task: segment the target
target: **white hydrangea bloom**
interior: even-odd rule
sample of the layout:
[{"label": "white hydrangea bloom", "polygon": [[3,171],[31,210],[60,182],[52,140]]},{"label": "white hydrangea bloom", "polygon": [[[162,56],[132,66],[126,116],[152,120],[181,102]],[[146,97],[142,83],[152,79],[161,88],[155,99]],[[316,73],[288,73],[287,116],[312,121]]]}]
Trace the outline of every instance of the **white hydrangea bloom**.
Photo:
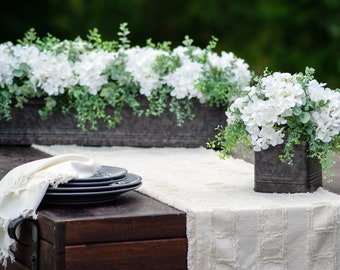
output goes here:
[{"label": "white hydrangea bloom", "polygon": [[13,57],[15,58],[16,66],[17,64],[16,68],[18,67],[20,63],[27,63],[29,66],[31,62],[38,61],[40,52],[38,48],[34,46],[30,46],[26,45],[24,46],[18,45],[16,45],[12,47]]},{"label": "white hydrangea bloom", "polygon": [[79,56],[80,60],[74,63],[74,70],[78,76],[78,83],[82,86],[87,87],[89,92],[94,95],[101,89],[102,85],[108,82],[108,77],[103,75],[103,71],[107,68],[109,64],[115,57],[117,53],[113,53],[104,51],[90,51],[84,53]]},{"label": "white hydrangea bloom", "polygon": [[209,52],[207,55],[208,63],[214,68],[222,70],[226,68],[231,68],[234,61],[235,61],[235,57],[233,53],[231,52],[228,53],[223,51],[222,53],[221,51],[221,56],[214,52]]},{"label": "white hydrangea bloom", "polygon": [[180,46],[176,47],[174,50],[173,48],[172,54],[175,55],[179,56],[182,59],[187,58],[185,59],[189,60],[189,58],[187,54],[188,50],[186,47],[182,46]]},{"label": "white hydrangea bloom", "polygon": [[172,87],[171,95],[179,99],[182,99],[186,97],[193,98],[197,98],[203,102],[203,97],[201,93],[196,90],[195,85],[198,81],[201,75],[202,71],[202,65],[196,62],[193,62],[185,58],[182,65],[176,69],[173,73],[171,73],[164,77],[166,84]]},{"label": "white hydrangea bloom", "polygon": [[312,120],[316,123],[317,127],[316,132],[316,139],[319,139],[324,142],[330,142],[333,136],[339,134],[340,130],[340,93],[324,87],[327,84],[318,82],[315,80],[311,80],[308,85],[308,92],[310,97],[312,101],[316,102],[320,102],[322,101],[324,105],[317,111],[312,112]]},{"label": "white hydrangea bloom", "polygon": [[[27,64],[31,68],[30,63],[37,60],[39,57],[39,50],[35,46],[31,46],[25,45],[26,46],[18,45],[14,45],[10,43],[6,43],[1,45],[0,52],[1,56],[0,65],[0,86],[3,87],[7,84],[13,83],[14,74],[13,71],[19,69],[20,64]],[[28,74],[29,77],[32,74]]]},{"label": "white hydrangea bloom", "polygon": [[245,107],[241,109],[241,118],[245,124],[247,130],[251,137],[252,142],[255,151],[259,151],[261,149],[267,149],[269,144],[274,145],[279,144],[283,142],[282,138],[283,138],[282,130],[277,130],[274,128],[277,122],[281,121],[280,119],[280,115],[283,110],[282,108],[276,106],[275,101],[269,100],[264,101],[260,100],[255,103],[250,102]]},{"label": "white hydrangea bloom", "polygon": [[314,79],[315,80],[311,80],[308,85],[308,92],[309,96],[312,101],[319,102],[319,101],[331,98],[331,94],[323,87],[327,84],[323,83],[320,83],[318,82]]},{"label": "white hydrangea bloom", "polygon": [[243,59],[238,58],[231,52],[226,52],[222,51],[220,56],[214,52],[209,52],[207,55],[208,62],[211,67],[216,69],[223,70],[227,69],[231,71],[231,76],[227,79],[231,82],[239,84],[241,88],[248,86],[251,80],[251,74],[249,70],[249,65],[245,63]]},{"label": "white hydrangea bloom", "polygon": [[[327,88],[322,91],[323,95],[323,99],[315,100],[313,101],[318,101],[323,100],[325,103],[325,105],[321,107],[321,109],[312,113],[312,117],[317,126],[316,133],[316,138],[324,142],[330,142],[334,136],[339,134],[340,130],[340,93],[333,91]],[[313,88],[308,90],[313,92],[315,84],[313,83],[309,85]],[[315,92],[312,99],[316,99]]]},{"label": "white hydrangea bloom", "polygon": [[[227,121],[229,125],[237,120],[238,120],[238,110],[242,110],[242,107],[246,106],[246,105],[249,101],[249,96],[246,96],[238,98],[230,105],[229,110],[226,111]],[[247,87],[247,90],[250,90],[250,87]]]},{"label": "white hydrangea bloom", "polygon": [[206,52],[206,50],[204,49],[198,48],[200,47],[195,47],[193,51],[191,52],[192,54],[192,56],[199,58],[201,58]]},{"label": "white hydrangea bloom", "polygon": [[13,72],[14,68],[16,65],[15,61],[11,53],[11,49],[9,48],[14,45],[13,44],[9,42],[8,43],[0,44],[0,87],[4,88],[6,84],[12,84],[13,80]]},{"label": "white hydrangea bloom", "polygon": [[235,62],[236,69],[233,69],[234,74],[234,78],[230,81],[236,82],[242,86],[240,87],[245,87],[245,86],[249,85],[250,82],[252,77],[249,68],[249,66],[243,59],[237,58]]},{"label": "white hydrangea bloom", "polygon": [[206,51],[205,50],[198,47],[196,47],[190,51],[190,54],[189,56],[189,50],[187,47],[181,46],[179,46],[172,50],[172,55],[177,56],[184,62],[185,61],[191,61],[193,60],[189,57],[191,56],[195,58],[199,58],[203,57]]},{"label": "white hydrangea bloom", "polygon": [[198,59],[204,56],[206,51],[197,47],[190,51],[190,55],[187,47],[182,46],[178,46],[172,51],[172,56],[180,58],[181,66],[174,71],[163,78],[165,84],[172,87],[171,95],[179,99],[182,99],[186,97],[190,98],[197,98],[201,103],[205,103],[205,98],[202,93],[198,91],[195,87],[199,80],[202,75],[203,65],[197,62],[190,57],[193,57]]},{"label": "white hydrangea bloom", "polygon": [[157,57],[163,54],[168,54],[164,51],[158,50],[148,47],[141,48],[139,47],[135,47],[126,50],[125,52],[127,56],[126,66],[125,69],[132,74],[135,82],[139,83],[140,87],[140,92],[142,95],[149,96],[153,90],[157,89],[162,87],[162,83],[159,76],[153,69],[155,62]]},{"label": "white hydrangea bloom", "polygon": [[56,95],[60,93],[64,93],[65,89],[69,89],[77,83],[77,80],[70,63],[68,60],[68,57],[66,53],[55,54],[49,51],[44,51],[39,53],[38,57],[33,59],[32,57],[28,63],[31,68],[31,82],[35,85],[43,90],[49,95]]},{"label": "white hydrangea bloom", "polygon": [[300,83],[296,80],[297,76],[296,74],[292,75],[288,73],[282,73],[276,72],[271,76],[267,76],[262,79],[262,86],[263,92],[265,96],[271,99],[281,100],[281,103],[286,103],[286,106],[293,107],[297,104],[299,106],[305,104],[305,94],[303,89]]},{"label": "white hydrangea bloom", "polygon": [[258,137],[253,142],[254,147],[254,151],[259,151],[267,149],[270,145],[275,146],[283,143],[284,134],[282,131],[282,129],[276,130],[273,127],[267,126],[264,127],[263,126],[259,132]]}]

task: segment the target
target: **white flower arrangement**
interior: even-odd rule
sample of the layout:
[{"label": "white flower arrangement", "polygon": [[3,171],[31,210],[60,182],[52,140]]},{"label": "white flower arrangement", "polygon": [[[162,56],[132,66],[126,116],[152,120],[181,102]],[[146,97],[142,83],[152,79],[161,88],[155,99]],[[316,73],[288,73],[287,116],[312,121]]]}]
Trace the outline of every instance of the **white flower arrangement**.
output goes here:
[{"label": "white flower arrangement", "polygon": [[[78,38],[73,41],[66,40],[62,41],[50,35],[43,39],[37,38],[34,28],[27,32],[23,40],[16,44],[9,42],[0,44],[0,118],[10,119],[10,111],[13,106],[23,107],[26,102],[34,98],[43,98],[46,106],[40,111],[41,117],[47,117],[56,110],[61,109],[64,113],[75,109],[80,127],[84,129],[89,127],[95,129],[98,120],[103,120],[110,129],[121,121],[121,112],[126,107],[130,107],[138,115],[161,115],[167,107],[175,114],[179,125],[183,124],[185,119],[190,119],[194,116],[191,111],[192,100],[196,99],[211,106],[227,106],[231,101],[235,93],[240,92],[242,88],[250,83],[252,76],[248,66],[243,59],[238,58],[232,53],[223,52],[219,55],[213,51],[216,45],[217,39],[213,38],[207,47],[202,49],[192,45],[192,40],[186,37],[182,45],[172,50],[169,42],[154,44],[149,40],[145,47],[131,47],[127,36],[129,32],[126,22],[120,26],[119,41],[103,42],[96,29],[90,31],[87,41]],[[140,95],[147,99],[149,106],[146,110],[141,109],[139,99]],[[113,106],[115,110],[115,115],[106,115],[106,106]]]},{"label": "white flower arrangement", "polygon": [[313,78],[314,69],[306,68],[305,74],[300,73],[295,74],[276,72],[270,73],[266,70],[261,78],[257,78],[255,86],[245,87],[243,94],[234,101],[227,110],[227,127],[221,127],[215,141],[209,143],[213,148],[217,145],[222,149],[220,153],[222,158],[228,156],[231,150],[235,150],[240,143],[244,146],[249,146],[255,151],[265,150],[272,146],[285,144],[285,153],[280,157],[282,161],[290,163],[294,160],[294,145],[303,144],[308,146],[310,157],[317,157],[325,169],[329,169],[334,161],[328,157],[333,152],[340,152],[340,89],[332,90],[326,87],[326,83],[320,83]]}]

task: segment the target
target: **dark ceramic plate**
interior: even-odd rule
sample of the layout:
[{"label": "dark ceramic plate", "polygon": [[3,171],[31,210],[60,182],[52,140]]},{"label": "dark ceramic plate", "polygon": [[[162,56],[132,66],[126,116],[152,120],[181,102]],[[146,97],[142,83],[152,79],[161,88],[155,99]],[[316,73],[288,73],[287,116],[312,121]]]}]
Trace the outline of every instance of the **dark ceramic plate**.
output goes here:
[{"label": "dark ceramic plate", "polygon": [[125,177],[128,172],[126,169],[118,167],[108,166],[102,166],[94,175],[88,178],[81,178],[73,179],[69,182],[83,182],[97,180],[108,180],[117,179]]},{"label": "dark ceramic plate", "polygon": [[[141,183],[142,179],[140,176],[133,174],[128,173],[124,178],[116,180],[114,180],[114,182],[107,181],[110,183],[107,185],[103,185],[95,186],[97,185],[85,186],[72,186],[64,184],[59,186],[55,188],[51,187],[48,188],[47,191],[48,194],[53,193],[83,193],[90,192],[107,191],[121,189],[126,188],[137,185]],[[90,183],[96,183],[96,181],[94,181]]]},{"label": "dark ceramic plate", "polygon": [[59,192],[55,193],[46,193],[44,198],[42,202],[47,204],[70,205],[74,205],[95,204],[109,202],[114,200],[122,194],[132,190],[136,189],[142,185],[142,183],[127,188],[110,190],[110,191],[87,192],[77,193],[70,193],[72,192],[63,193]]},{"label": "dark ceramic plate", "polygon": [[107,186],[116,182],[118,182],[125,178],[126,176],[125,177],[116,179],[105,180],[101,181],[102,180],[96,180],[80,182],[76,182],[70,181],[66,183],[62,184],[61,184],[57,187],[91,187],[96,186],[94,187],[103,186]]}]

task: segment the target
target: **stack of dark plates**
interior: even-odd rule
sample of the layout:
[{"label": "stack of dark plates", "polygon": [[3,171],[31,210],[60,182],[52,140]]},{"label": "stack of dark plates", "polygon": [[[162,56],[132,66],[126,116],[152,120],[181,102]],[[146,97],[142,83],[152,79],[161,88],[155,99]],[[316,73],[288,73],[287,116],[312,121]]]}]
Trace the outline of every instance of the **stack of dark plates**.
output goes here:
[{"label": "stack of dark plates", "polygon": [[123,193],[133,190],[141,186],[142,182],[142,178],[139,176],[128,172],[126,169],[117,167],[107,166],[102,166],[100,170],[94,175],[88,178],[79,178],[71,180],[67,183],[61,184],[56,187],[49,186],[42,203],[53,204],[90,204],[108,202],[113,200]]}]

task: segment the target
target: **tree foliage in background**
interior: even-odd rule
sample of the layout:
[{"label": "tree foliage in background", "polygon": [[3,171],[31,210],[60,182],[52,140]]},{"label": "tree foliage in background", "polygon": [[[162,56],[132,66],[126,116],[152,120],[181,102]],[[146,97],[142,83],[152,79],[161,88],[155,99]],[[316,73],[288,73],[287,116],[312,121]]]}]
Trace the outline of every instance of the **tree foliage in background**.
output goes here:
[{"label": "tree foliage in background", "polygon": [[272,70],[292,72],[297,72],[307,66],[315,67],[318,71],[317,79],[328,83],[331,88],[339,87],[340,63],[340,0],[298,0],[294,1],[278,0],[273,1],[257,0],[248,1],[208,0],[161,0],[39,0],[32,1],[18,0],[3,0],[0,4],[0,42],[11,40],[15,41],[22,36],[29,28],[34,27],[42,37],[48,32],[62,39],[73,39],[77,36],[86,37],[88,29],[98,28],[103,38],[109,40],[114,38],[120,23],[128,22],[131,33],[131,43],[143,46],[147,38],[152,37],[154,42],[169,40],[175,45],[180,44],[184,36],[188,35],[193,38],[196,45],[205,47],[213,35],[219,38],[217,49],[231,51],[248,62],[253,70],[260,74],[267,65]]}]

